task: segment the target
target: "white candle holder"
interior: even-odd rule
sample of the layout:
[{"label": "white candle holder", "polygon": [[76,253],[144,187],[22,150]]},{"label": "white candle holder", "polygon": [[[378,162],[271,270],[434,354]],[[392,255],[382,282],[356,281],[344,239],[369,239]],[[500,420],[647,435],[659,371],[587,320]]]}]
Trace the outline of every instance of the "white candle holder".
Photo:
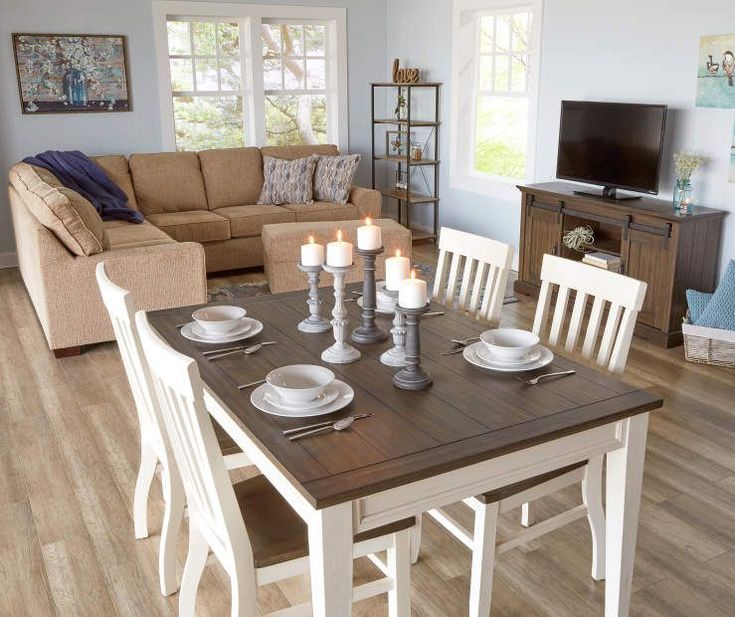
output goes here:
[{"label": "white candle holder", "polygon": [[307,275],[309,286],[309,290],[307,303],[310,311],[310,315],[298,324],[298,330],[307,333],[323,333],[328,331],[332,328],[332,324],[321,315],[321,302],[319,294],[319,283],[322,266],[305,266],[299,263],[298,268]]},{"label": "white candle holder", "polygon": [[358,360],[361,356],[360,351],[345,342],[348,322],[347,313],[344,302],[344,275],[351,270],[353,266],[335,267],[324,265],[323,269],[332,275],[334,280],[334,287],[335,305],[332,313],[333,317],[331,322],[334,333],[335,343],[330,347],[322,352],[321,359],[326,362],[337,364],[346,364]]},{"label": "white candle holder", "polygon": [[383,353],[380,357],[380,362],[388,366],[399,367],[404,367],[406,364],[406,327],[405,316],[399,311],[395,309],[397,303],[398,291],[394,291],[383,289],[382,293],[391,298],[393,302],[395,315],[393,322],[393,326],[390,332],[393,338],[393,342],[394,346]]}]

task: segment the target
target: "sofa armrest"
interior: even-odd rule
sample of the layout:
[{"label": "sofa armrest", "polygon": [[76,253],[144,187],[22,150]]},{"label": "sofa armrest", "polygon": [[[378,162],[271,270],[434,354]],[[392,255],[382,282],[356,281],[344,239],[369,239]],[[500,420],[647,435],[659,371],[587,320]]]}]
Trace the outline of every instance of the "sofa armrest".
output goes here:
[{"label": "sofa armrest", "polygon": [[349,195],[349,202],[355,205],[357,209],[359,219],[363,219],[369,217],[375,220],[379,219],[381,214],[382,197],[379,191],[356,186],[352,186]]}]

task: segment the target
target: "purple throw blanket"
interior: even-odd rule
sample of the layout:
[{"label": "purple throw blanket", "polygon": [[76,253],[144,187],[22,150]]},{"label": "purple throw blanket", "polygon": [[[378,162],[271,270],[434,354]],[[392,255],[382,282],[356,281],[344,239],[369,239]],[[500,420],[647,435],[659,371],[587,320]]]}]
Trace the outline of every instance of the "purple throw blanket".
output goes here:
[{"label": "purple throw blanket", "polygon": [[54,174],[64,186],[77,192],[91,202],[103,220],[123,220],[136,223],[142,223],[144,219],[142,214],[129,206],[127,195],[106,174],[101,167],[80,151],[56,151],[50,150],[31,157],[26,157],[23,162],[43,168]]}]

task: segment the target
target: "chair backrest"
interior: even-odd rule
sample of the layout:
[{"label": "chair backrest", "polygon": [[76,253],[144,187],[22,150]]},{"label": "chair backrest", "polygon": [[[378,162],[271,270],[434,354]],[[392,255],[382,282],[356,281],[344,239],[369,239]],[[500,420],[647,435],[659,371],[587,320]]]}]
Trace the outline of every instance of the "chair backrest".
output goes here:
[{"label": "chair backrest", "polygon": [[104,262],[99,262],[96,267],[96,277],[104,305],[108,312],[136,407],[141,431],[142,438],[152,438],[159,457],[163,454],[163,444],[157,410],[157,402],[135,324],[135,306],[130,292],[114,284],[108,277]]},{"label": "chair backrest", "polygon": [[441,229],[439,244],[440,251],[432,295],[435,300],[448,305],[453,305],[478,319],[486,320],[496,325],[499,321],[504,299],[508,275],[512,265],[513,247],[491,239],[445,227]]},{"label": "chair backrest", "polygon": [[181,476],[187,501],[190,520],[196,519],[196,523],[214,552],[221,559],[239,554],[238,563],[253,564],[252,549],[210,417],[204,403],[202,381],[195,361],[171,348],[155,331],[149,323],[144,311],[136,313],[136,322],[142,346],[158,398],[163,425]]},{"label": "chair backrest", "polygon": [[[645,282],[579,262],[547,254],[543,258],[541,277],[542,284],[533,326],[533,331],[553,345],[559,345],[568,313],[567,308],[571,292],[575,291],[575,300],[569,320],[564,347],[566,351],[573,351],[579,341],[589,302],[592,301],[581,351],[584,358],[592,358],[597,349],[596,363],[620,374],[625,367],[638,314],[642,307],[647,287]],[[554,312],[548,337],[545,337],[551,298],[555,289],[557,290]],[[606,308],[607,318],[600,338],[600,329]]]}]

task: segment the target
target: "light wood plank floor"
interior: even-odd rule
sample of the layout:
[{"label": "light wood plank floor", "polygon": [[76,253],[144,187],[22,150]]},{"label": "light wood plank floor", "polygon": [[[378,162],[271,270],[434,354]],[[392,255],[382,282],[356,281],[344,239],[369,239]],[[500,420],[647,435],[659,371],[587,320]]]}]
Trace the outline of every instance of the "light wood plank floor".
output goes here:
[{"label": "light wood plank floor", "polygon": [[[0,270],[0,465],[0,616],[175,616],[178,597],[163,598],[158,591],[156,559],[161,516],[160,490],[156,482],[149,508],[151,538],[137,541],[133,538],[132,494],[137,465],[137,426],[133,405],[115,344],[96,345],[78,357],[58,361],[49,353],[17,270]],[[663,350],[635,341],[626,378],[662,394],[667,404],[651,420],[634,586],[632,615],[698,616],[721,617],[734,614],[735,601],[735,371],[685,363],[682,348]],[[590,541],[586,522],[580,521],[498,558],[492,614],[528,616],[602,615],[604,586],[590,579]],[[421,559],[412,571],[413,615],[438,617],[465,615],[468,590],[469,553],[427,518]],[[212,617],[229,615],[229,583],[216,562],[207,568],[198,597],[198,616]],[[308,598],[308,584],[301,578],[259,590],[260,609],[265,613]],[[529,327],[535,302],[525,299],[505,307],[504,322]],[[580,498],[576,487],[540,502],[540,513],[543,517]],[[352,614],[369,617],[387,614],[385,600],[379,597],[356,605]],[[249,273],[212,279],[213,286],[260,278],[263,274]],[[356,581],[376,577],[366,559],[356,564]],[[516,516],[504,516],[500,534],[518,525]],[[422,260],[434,259],[433,247],[417,247]],[[186,552],[184,531],[178,558],[182,566]]]}]

